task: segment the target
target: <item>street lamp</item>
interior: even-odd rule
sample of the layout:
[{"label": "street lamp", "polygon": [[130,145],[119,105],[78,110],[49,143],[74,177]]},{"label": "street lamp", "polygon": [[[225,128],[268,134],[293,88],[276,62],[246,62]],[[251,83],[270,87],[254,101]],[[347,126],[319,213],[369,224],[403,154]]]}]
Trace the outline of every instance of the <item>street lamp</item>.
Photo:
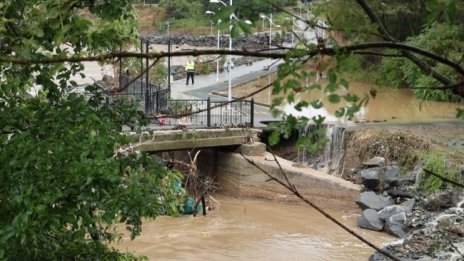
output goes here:
[{"label": "street lamp", "polygon": [[[269,51],[271,51],[272,41],[272,26],[273,24],[276,28],[280,28],[280,25],[277,25],[273,23],[272,17],[272,13],[271,12],[270,17],[268,17],[263,14],[262,14],[259,16],[263,19],[267,19],[268,20],[270,24],[270,29],[269,42]],[[271,60],[269,57],[269,70],[271,66]]]},{"label": "street lamp", "polygon": [[[231,59],[231,55],[228,55],[228,63],[227,61],[228,69],[228,101],[230,102],[232,99],[232,86],[231,77],[232,79],[231,72],[232,74],[231,69],[232,62]],[[231,26],[229,26],[229,51],[232,51],[232,43],[231,30]],[[223,1],[219,0],[210,0],[210,3],[220,3],[224,5],[224,6],[228,6]],[[228,103],[228,109],[230,110],[231,108],[230,103]],[[233,0],[230,0],[230,6],[232,6],[233,2]],[[230,17],[231,20],[233,17],[233,13]]]},{"label": "street lamp", "polygon": [[[228,69],[228,99],[229,103],[232,99],[232,85],[231,81],[232,77],[231,75],[232,71],[232,65],[231,56],[229,53],[228,58],[228,63],[227,61]],[[232,25],[230,25],[229,28],[229,51],[232,51],[232,35],[231,37],[232,29]],[[228,6],[223,1],[219,0],[210,0],[210,3],[220,3],[224,5],[224,6]],[[235,19],[237,19],[236,15],[232,13],[230,16],[230,20]],[[234,0],[230,0],[230,6],[232,6]],[[243,22],[250,24],[252,23],[248,20],[247,20]],[[228,109],[230,110],[231,109],[230,102],[228,105]]]},{"label": "street lamp", "polygon": [[[294,43],[295,25],[294,27],[295,23],[295,19],[292,15],[291,21],[292,19],[292,36],[291,43],[291,47],[294,47]],[[289,20],[291,19],[287,17],[287,18],[284,19]]]},{"label": "street lamp", "polygon": [[264,34],[265,26],[265,17],[261,15],[260,17],[262,18],[262,31]]},{"label": "street lamp", "polygon": [[210,21],[210,35],[213,36],[213,25],[214,23],[211,19]]},{"label": "street lamp", "polygon": [[[221,19],[220,18],[217,22],[218,27],[217,42],[217,50],[221,49],[220,48],[220,33],[219,24],[221,23]],[[216,62],[217,73],[216,74],[216,81],[219,81],[219,59],[217,59]],[[207,10],[205,13],[207,14],[211,14],[215,15],[215,12]]]},{"label": "street lamp", "polygon": [[[171,57],[169,54],[168,59],[168,91],[169,99],[171,96]],[[171,21],[166,21],[165,23],[167,27],[168,43],[168,52],[170,55],[171,51],[170,32],[169,30]]]}]

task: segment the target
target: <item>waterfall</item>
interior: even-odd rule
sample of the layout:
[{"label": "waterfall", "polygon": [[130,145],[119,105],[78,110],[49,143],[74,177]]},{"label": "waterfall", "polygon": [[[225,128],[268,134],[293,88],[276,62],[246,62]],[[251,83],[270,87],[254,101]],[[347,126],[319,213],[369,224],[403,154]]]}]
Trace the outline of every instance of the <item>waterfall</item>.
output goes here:
[{"label": "waterfall", "polygon": [[298,148],[298,163],[307,164],[314,168],[323,170],[331,174],[340,175],[344,160],[346,144],[346,127],[335,124],[325,124],[323,125],[306,125],[299,133],[300,137],[306,137],[319,129],[324,128],[326,129],[326,136],[329,140],[324,149],[311,155],[305,148]]}]

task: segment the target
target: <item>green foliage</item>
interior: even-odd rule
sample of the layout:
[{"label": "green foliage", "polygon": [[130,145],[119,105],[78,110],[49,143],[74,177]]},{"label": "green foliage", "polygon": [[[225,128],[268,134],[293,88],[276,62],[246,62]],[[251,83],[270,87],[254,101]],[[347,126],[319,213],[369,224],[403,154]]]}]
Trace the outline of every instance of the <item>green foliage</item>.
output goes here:
[{"label": "green foliage", "polygon": [[180,19],[190,17],[192,17],[195,12],[196,11],[200,11],[199,7],[200,7],[198,3],[190,3],[185,0],[161,0],[160,2],[160,6],[164,7],[166,12],[169,16],[170,19]]},{"label": "green foliage", "polygon": [[[133,238],[141,232],[142,217],[155,217],[161,213],[173,214],[177,212],[177,208],[165,207],[180,203],[176,201],[177,193],[170,185],[180,178],[176,174],[167,171],[146,154],[133,154],[130,149],[123,150],[127,137],[121,133],[122,124],[137,125],[141,122],[135,106],[127,103],[127,108],[102,106],[98,93],[87,101],[82,95],[71,94],[58,100],[53,104],[42,98],[23,100],[0,107],[0,144],[0,160],[3,166],[0,171],[1,187],[0,230],[0,243],[3,247],[3,257],[14,257],[18,259],[58,259],[64,257],[95,255],[91,258],[104,258],[117,253],[106,249],[105,244],[116,240],[116,235],[111,229],[115,223],[124,221]],[[63,249],[62,242],[70,246],[72,250]]]},{"label": "green foliage", "polygon": [[[167,81],[168,73],[166,63],[165,65],[166,59],[162,57],[149,71],[149,76],[150,82],[160,84],[165,84]],[[141,59],[134,58],[132,57],[122,59],[123,63],[122,68],[125,73],[129,72],[129,75],[134,76],[138,75],[142,72],[141,68],[142,64],[141,63]],[[146,60],[142,60],[143,66],[146,66],[145,61]]]},{"label": "green foliage", "polygon": [[[452,60],[458,61],[461,59],[461,65],[464,64],[462,60],[462,53],[464,50],[464,29],[460,26],[455,26],[447,24],[440,24],[436,23],[424,30],[423,33],[415,37],[408,38],[407,43],[413,46],[428,50],[432,52]],[[377,82],[383,85],[388,85],[396,87],[404,87],[408,86],[423,87],[433,87],[441,84],[430,76],[423,74],[419,68],[413,63],[405,58],[384,58],[379,71]],[[413,90],[414,95],[419,98],[426,100],[451,101],[459,101],[462,99],[455,95],[450,91],[434,90],[429,90],[425,89],[417,89]],[[429,59],[426,62],[437,71],[447,76],[452,79],[457,80],[458,77],[452,69]],[[398,52],[389,52],[392,54],[398,54]]]},{"label": "green foliage", "polygon": [[[99,85],[88,86],[89,97],[73,94],[66,94],[66,90],[76,85],[70,78],[80,74],[84,67],[81,63],[55,64],[35,64],[23,66],[0,63],[0,165],[0,260],[49,260],[62,259],[99,260],[137,259],[131,255],[125,255],[107,246],[119,237],[114,230],[114,224],[124,223],[133,237],[140,233],[142,218],[155,217],[162,213],[177,214],[178,196],[183,191],[176,191],[173,184],[179,180],[178,175],[165,169],[146,154],[137,152],[128,146],[127,137],[121,133],[123,125],[128,126],[135,130],[147,122],[139,115],[137,106],[129,101],[119,100],[110,105],[105,103]],[[129,0],[100,1],[94,0],[75,1],[45,0],[30,1],[19,0],[0,3],[0,55],[22,59],[45,59],[53,55],[64,57],[73,55],[84,56],[114,51],[131,44],[138,34],[137,18]],[[43,88],[38,97],[25,98],[25,94],[31,86]]]},{"label": "green foliage", "polygon": [[214,69],[212,65],[206,62],[199,62],[201,63],[197,63],[196,69],[195,69],[197,73],[202,74],[209,74],[213,72],[214,70]]},{"label": "green foliage", "polygon": [[[441,176],[458,182],[462,179],[458,169],[455,167],[449,167],[447,163],[446,155],[430,154],[425,156],[425,169],[429,170]],[[428,174],[422,171],[420,178],[419,184],[426,192],[431,193],[435,192],[441,189],[451,185],[442,181],[442,180],[437,177]]]}]

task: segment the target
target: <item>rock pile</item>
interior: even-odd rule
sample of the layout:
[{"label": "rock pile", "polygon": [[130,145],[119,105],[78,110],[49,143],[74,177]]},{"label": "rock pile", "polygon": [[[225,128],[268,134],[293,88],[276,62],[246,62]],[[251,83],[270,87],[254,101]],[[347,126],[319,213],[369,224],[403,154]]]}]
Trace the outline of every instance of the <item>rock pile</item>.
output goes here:
[{"label": "rock pile", "polygon": [[[171,35],[168,39],[166,35],[160,36],[162,35],[156,36],[145,36],[143,40],[148,41],[153,44],[166,44],[170,41],[172,45],[179,45],[186,44],[192,46],[217,47],[217,36],[201,36],[179,35]],[[267,47],[269,43],[269,34],[259,33],[251,35],[240,35],[234,39],[232,43],[234,48],[260,48]],[[287,33],[283,38],[279,33],[272,33],[273,44],[291,43],[291,33]],[[225,48],[229,48],[229,37],[226,35],[221,35],[219,41],[221,47]]]},{"label": "rock pile", "polygon": [[[418,197],[416,205],[413,212],[408,212],[405,217],[401,217],[401,221],[405,219],[404,225],[409,228],[409,232],[403,235],[403,239],[383,247],[384,250],[403,260],[464,260],[464,207],[463,203],[464,195],[461,191],[455,189],[437,193],[429,197]],[[369,260],[374,261],[379,261],[390,260],[380,254],[376,253],[371,256]],[[449,203],[453,205],[449,209]],[[432,205],[434,210],[430,211]],[[443,200],[445,198],[450,200]],[[457,202],[454,200],[461,200]]]},{"label": "rock pile", "polygon": [[415,179],[409,175],[399,178],[400,169],[396,166],[386,166],[385,158],[381,157],[374,157],[362,163],[364,168],[359,171],[359,176],[362,180],[361,181],[366,188],[366,192],[360,194],[357,204],[364,210],[357,223],[360,227],[377,231],[386,231],[391,234],[400,238],[404,236],[406,232],[406,215],[412,211],[416,200],[404,189],[414,184]]},{"label": "rock pile", "polygon": [[[375,157],[363,163],[363,168],[358,173],[362,183],[367,190],[359,195],[357,203],[363,211],[357,222],[360,227],[376,231],[385,231],[401,239],[384,247],[386,251],[402,259],[439,260],[464,260],[464,193],[462,189],[455,188],[445,191],[438,192],[428,196],[413,195],[411,191],[415,188],[416,178],[422,171],[423,164],[418,164],[409,174],[399,176],[399,168],[395,166],[385,166],[385,158]],[[378,253],[374,253],[369,260],[376,261],[390,260]]]}]

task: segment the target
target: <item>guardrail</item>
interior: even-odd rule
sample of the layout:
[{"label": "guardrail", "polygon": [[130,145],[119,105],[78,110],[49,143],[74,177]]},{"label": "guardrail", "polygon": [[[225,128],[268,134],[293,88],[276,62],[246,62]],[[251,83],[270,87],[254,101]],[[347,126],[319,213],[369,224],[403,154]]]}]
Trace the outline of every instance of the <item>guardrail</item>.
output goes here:
[{"label": "guardrail", "polygon": [[169,89],[164,88],[160,85],[144,81],[140,79],[135,80],[131,77],[127,75],[120,75],[120,84],[121,88],[125,88],[122,91],[111,95],[113,99],[117,99],[123,97],[131,100],[135,99],[140,101],[144,111],[145,115],[158,114],[161,110],[165,110],[167,106],[167,102],[169,98]]},{"label": "guardrail", "polygon": [[[132,100],[138,100],[143,108],[145,115],[163,115],[159,119],[159,124],[174,125],[179,125],[195,127],[253,127],[254,117],[254,100],[234,101],[228,104],[223,104],[225,101],[211,101],[211,99],[191,99],[171,100],[168,89],[163,88],[159,85],[151,83],[146,83],[145,81],[138,79],[134,81],[129,75],[121,75],[120,87],[127,87],[122,91],[116,94],[111,95],[114,100],[122,97]],[[179,118],[178,115],[187,115]],[[198,113],[192,113],[199,111]]]},{"label": "guardrail", "polygon": [[[168,100],[166,111],[158,119],[160,124],[189,126],[194,127],[253,127],[254,117],[254,100],[234,101],[228,104],[224,104],[224,101],[211,101],[209,97],[208,99],[193,100]],[[180,115],[186,115],[181,117],[177,117]]]}]

